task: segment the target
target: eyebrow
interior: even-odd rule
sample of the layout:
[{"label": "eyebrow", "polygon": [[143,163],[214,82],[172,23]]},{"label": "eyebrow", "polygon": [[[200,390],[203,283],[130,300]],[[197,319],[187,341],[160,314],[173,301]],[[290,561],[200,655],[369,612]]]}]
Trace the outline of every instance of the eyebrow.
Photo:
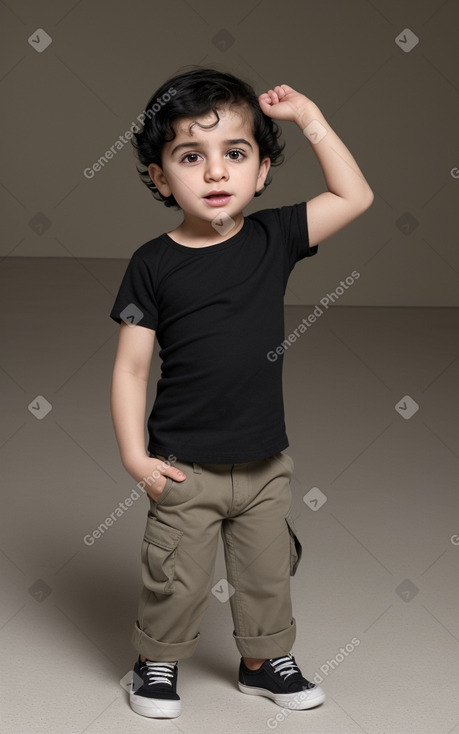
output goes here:
[{"label": "eyebrow", "polygon": [[[190,142],[185,142],[175,146],[171,152],[171,155],[174,155],[179,149],[192,147],[193,148],[199,147],[203,144],[196,141]],[[227,146],[240,144],[248,146],[253,151],[253,147],[248,140],[241,138],[236,139],[232,139],[223,141],[223,145]]]}]

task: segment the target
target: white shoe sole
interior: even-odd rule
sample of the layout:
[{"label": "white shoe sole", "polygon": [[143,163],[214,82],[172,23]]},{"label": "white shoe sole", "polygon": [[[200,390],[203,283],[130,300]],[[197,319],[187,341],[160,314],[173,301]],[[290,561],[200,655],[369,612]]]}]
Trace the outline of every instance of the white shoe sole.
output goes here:
[{"label": "white shoe sole", "polygon": [[130,693],[130,706],[134,712],[143,716],[153,718],[173,718],[178,717],[181,713],[181,700],[172,700],[154,699],[142,696],[140,696]]},{"label": "white shoe sole", "polygon": [[303,710],[312,708],[321,704],[325,701],[325,693],[321,688],[316,686],[314,689],[288,694],[281,694],[272,692],[266,689],[258,688],[238,683],[240,691],[249,695],[255,695],[268,697],[278,705],[293,710]]}]

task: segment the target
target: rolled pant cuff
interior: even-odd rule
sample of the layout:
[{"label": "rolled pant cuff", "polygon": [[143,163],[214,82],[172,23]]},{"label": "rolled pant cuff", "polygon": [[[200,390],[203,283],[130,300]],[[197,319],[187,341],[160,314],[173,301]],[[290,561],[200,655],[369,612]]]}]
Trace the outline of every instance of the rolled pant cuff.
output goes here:
[{"label": "rolled pant cuff", "polygon": [[170,662],[191,657],[194,652],[200,637],[199,633],[192,640],[176,643],[169,643],[157,641],[150,637],[135,624],[132,636],[132,643],[139,653],[150,660],[162,662]]},{"label": "rolled pant cuff", "polygon": [[296,623],[293,617],[290,627],[274,634],[254,637],[245,637],[237,636],[233,631],[233,636],[237,647],[242,657],[263,659],[276,658],[287,654],[291,651],[296,635]]}]

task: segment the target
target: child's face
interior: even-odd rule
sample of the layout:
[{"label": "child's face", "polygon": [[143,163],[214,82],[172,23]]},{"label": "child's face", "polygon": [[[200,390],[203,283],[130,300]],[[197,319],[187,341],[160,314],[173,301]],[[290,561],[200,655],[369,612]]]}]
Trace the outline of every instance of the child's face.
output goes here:
[{"label": "child's face", "polygon": [[[173,195],[186,216],[210,222],[222,211],[235,219],[252,199],[256,191],[262,190],[270,165],[269,157],[260,162],[259,149],[252,132],[252,123],[249,112],[240,108],[219,108],[219,123],[208,130],[191,123],[196,121],[202,125],[211,125],[216,119],[214,113],[199,118],[178,120],[174,128],[177,137],[165,144],[162,153],[162,168],[156,164],[149,165],[150,176],[163,196]],[[225,192],[224,196],[209,198],[211,192]]]}]

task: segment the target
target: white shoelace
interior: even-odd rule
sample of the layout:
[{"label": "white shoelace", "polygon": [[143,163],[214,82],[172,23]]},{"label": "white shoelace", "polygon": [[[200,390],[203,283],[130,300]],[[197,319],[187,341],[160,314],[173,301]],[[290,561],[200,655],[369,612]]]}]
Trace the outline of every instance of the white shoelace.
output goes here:
[{"label": "white shoelace", "polygon": [[148,681],[148,685],[164,684],[173,685],[174,669],[175,665],[174,663],[146,661]]},{"label": "white shoelace", "polygon": [[291,655],[287,655],[289,656],[279,658],[274,660],[270,660],[270,663],[274,670],[274,672],[278,674],[286,680],[291,674],[300,673],[298,666],[294,663]]}]

